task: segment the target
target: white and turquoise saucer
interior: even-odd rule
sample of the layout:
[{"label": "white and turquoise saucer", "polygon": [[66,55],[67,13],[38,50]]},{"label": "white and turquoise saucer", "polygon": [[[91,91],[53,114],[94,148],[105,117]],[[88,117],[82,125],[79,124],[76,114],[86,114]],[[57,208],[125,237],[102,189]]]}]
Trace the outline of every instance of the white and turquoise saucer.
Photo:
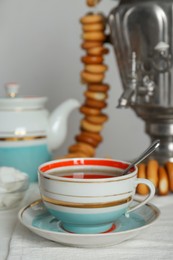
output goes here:
[{"label": "white and turquoise saucer", "polygon": [[[41,200],[32,203],[28,205],[21,209],[18,216],[21,223],[26,227],[36,234],[49,240],[53,241],[70,246],[81,247],[100,247],[118,244],[135,236],[140,232],[152,225],[157,218],[159,217],[160,213],[159,209],[155,206],[151,204],[147,204],[141,207],[134,212],[129,214],[129,217],[122,216],[119,220],[114,223],[111,230],[109,232],[100,234],[76,234],[67,232],[61,227],[61,223],[51,215],[46,209],[44,205]],[[133,203],[138,203],[138,200]]]}]

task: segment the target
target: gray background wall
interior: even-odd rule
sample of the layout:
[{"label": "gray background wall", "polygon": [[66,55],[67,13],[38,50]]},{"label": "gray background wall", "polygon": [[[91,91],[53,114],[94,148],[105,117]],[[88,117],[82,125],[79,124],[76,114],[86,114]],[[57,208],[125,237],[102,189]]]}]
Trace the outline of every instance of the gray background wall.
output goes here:
[{"label": "gray background wall", "polygon": [[[72,97],[78,99],[82,103],[84,99],[83,93],[86,88],[80,81],[80,72],[83,68],[80,58],[84,53],[80,47],[82,41],[81,36],[81,26],[78,20],[89,10],[84,0],[0,0],[0,95],[4,97],[4,83],[14,81],[21,86],[20,95],[36,95],[48,97],[47,108],[51,111],[59,104],[63,101]],[[144,131],[144,122],[139,118],[135,114],[131,109],[115,109],[122,91],[122,87],[112,46],[109,46],[110,53],[106,58],[105,62],[109,67],[105,81],[110,84],[111,88],[109,92],[108,105],[105,111],[109,116],[109,120],[105,125],[102,133],[104,140],[97,150],[97,156],[102,157],[106,156],[120,159],[129,160],[135,157],[146,148],[149,143],[149,138]],[[54,154],[58,156],[67,153],[67,147],[74,143],[74,137],[79,131],[79,122],[82,116],[77,110],[71,116],[69,122],[69,132],[65,142]],[[113,7],[117,5],[117,1],[107,0],[103,0],[95,11],[101,11],[107,15]]]}]

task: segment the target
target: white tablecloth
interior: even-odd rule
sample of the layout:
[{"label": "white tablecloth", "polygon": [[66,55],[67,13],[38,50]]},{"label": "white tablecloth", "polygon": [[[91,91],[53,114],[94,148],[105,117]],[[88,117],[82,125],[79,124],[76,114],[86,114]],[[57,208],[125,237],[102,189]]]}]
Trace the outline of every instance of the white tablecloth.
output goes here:
[{"label": "white tablecloth", "polygon": [[0,211],[0,260],[5,260],[8,253],[8,249],[11,237],[11,233],[12,234],[15,227],[17,221],[17,217],[18,209],[12,209],[14,210],[4,211]]},{"label": "white tablecloth", "polygon": [[[45,239],[36,235],[23,226],[18,222],[11,238],[7,260],[41,260],[46,259],[55,260],[77,260],[104,259],[102,260],[124,259],[128,260],[130,259],[137,260],[141,259],[164,260],[173,260],[173,194],[163,197],[156,197],[152,200],[152,204],[158,206],[161,211],[161,214],[158,220],[151,226],[133,239],[111,247],[90,249],[68,247]],[[31,201],[39,196],[37,187],[31,187],[32,191],[27,201]]]},{"label": "white tablecloth", "polygon": [[29,203],[38,198],[40,198],[38,187],[38,185],[36,184],[32,184],[27,192],[23,201],[18,207],[10,210],[0,210],[0,260],[6,260],[9,252],[11,238],[13,237],[13,233],[16,229],[16,227],[18,223],[18,213],[21,207],[22,207]]}]

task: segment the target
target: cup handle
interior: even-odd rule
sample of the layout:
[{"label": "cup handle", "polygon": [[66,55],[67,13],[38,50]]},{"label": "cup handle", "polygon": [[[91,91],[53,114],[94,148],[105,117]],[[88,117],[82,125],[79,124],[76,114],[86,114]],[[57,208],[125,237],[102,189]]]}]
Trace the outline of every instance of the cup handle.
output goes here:
[{"label": "cup handle", "polygon": [[126,214],[127,214],[135,210],[144,205],[150,200],[154,197],[155,193],[155,188],[154,184],[150,181],[146,179],[141,178],[137,178],[135,182],[137,187],[138,184],[146,184],[148,186],[149,190],[149,195],[141,202],[137,205],[132,207],[131,208],[127,210]]}]

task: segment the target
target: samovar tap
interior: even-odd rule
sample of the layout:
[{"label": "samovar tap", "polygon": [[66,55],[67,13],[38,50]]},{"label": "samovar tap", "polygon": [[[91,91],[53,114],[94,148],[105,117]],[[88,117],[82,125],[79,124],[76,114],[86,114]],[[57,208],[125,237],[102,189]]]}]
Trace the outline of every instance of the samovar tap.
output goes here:
[{"label": "samovar tap", "polygon": [[119,100],[119,102],[117,108],[126,107],[131,103],[133,97],[136,90],[137,82],[137,70],[136,57],[136,53],[134,52],[132,52],[131,63],[131,68],[130,75],[129,75],[127,87],[121,96]]}]

